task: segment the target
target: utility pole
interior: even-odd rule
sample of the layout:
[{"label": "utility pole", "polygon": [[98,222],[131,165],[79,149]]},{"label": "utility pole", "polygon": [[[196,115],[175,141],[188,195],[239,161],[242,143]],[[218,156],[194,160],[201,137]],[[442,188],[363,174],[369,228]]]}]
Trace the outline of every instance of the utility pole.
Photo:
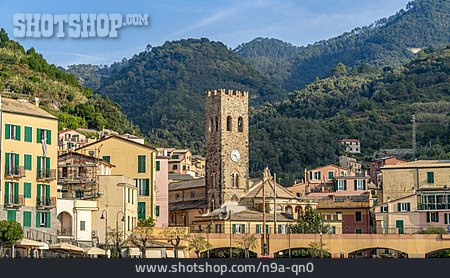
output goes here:
[{"label": "utility pole", "polygon": [[413,114],[412,117],[412,147],[414,155],[415,157],[416,151],[416,121],[415,114]]},{"label": "utility pole", "polygon": [[[266,237],[266,212],[265,193],[265,185],[266,179],[265,174],[263,174],[262,183],[262,190],[263,208],[263,254],[265,257],[266,253],[267,244]],[[266,170],[268,171],[267,167]]]},{"label": "utility pole", "polygon": [[278,233],[277,232],[277,221],[276,217],[277,211],[276,194],[276,188],[277,184],[276,173],[274,173],[274,191],[273,189],[274,193],[274,234]]},{"label": "utility pole", "polygon": [[230,258],[234,257],[233,256],[232,249],[232,231],[233,233],[232,228],[232,215],[231,217],[232,212],[233,211],[229,210],[229,217],[230,233]]}]

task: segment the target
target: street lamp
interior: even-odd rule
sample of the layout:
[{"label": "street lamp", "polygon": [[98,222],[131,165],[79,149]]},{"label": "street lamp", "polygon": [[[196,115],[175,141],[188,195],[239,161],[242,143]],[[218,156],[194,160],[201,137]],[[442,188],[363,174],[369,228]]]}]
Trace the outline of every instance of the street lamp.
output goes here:
[{"label": "street lamp", "polygon": [[[116,248],[118,252],[119,250],[119,229],[118,225],[119,221],[119,213],[122,213],[122,217],[121,221],[124,222],[125,222],[125,218],[124,213],[123,211],[118,211],[116,215]],[[125,235],[125,229],[123,229],[124,231],[124,237]],[[120,257],[120,254],[119,255]]]},{"label": "street lamp", "polygon": [[107,257],[108,247],[108,227],[107,222],[108,218],[108,214],[106,209],[102,210],[102,213],[100,218],[101,220],[105,220],[105,254]]},{"label": "street lamp", "polygon": [[210,246],[209,235],[211,231],[211,228],[213,224],[213,223],[212,219],[211,222],[208,224],[207,229],[207,248],[208,246],[207,253],[207,258],[211,257],[210,256]]}]

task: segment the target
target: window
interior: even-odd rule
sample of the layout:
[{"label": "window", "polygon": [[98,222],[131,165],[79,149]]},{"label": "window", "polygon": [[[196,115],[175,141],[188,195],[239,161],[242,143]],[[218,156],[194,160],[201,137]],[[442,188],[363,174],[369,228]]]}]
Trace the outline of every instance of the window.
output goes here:
[{"label": "window", "polygon": [[215,118],[215,131],[218,132],[219,130],[219,120],[217,116]]},{"label": "window", "polygon": [[398,203],[397,206],[398,212],[406,212],[410,211],[410,204],[409,202],[406,202],[402,203]]},{"label": "window", "polygon": [[138,196],[150,196],[149,191],[149,179],[136,179],[136,186],[138,189]]},{"label": "window", "polygon": [[9,181],[5,182],[5,203],[8,204],[18,204],[19,202],[19,183],[17,182],[7,182]]},{"label": "window", "polygon": [[244,234],[245,232],[245,224],[232,224],[232,232],[235,234]]},{"label": "window", "polygon": [[21,129],[19,125],[6,124],[5,129],[5,139],[17,140],[20,141]]},{"label": "window", "polygon": [[334,171],[328,171],[328,179],[331,180],[334,178]]},{"label": "window", "polygon": [[229,116],[227,118],[227,131],[232,131],[232,118],[233,117]]},{"label": "window", "polygon": [[85,221],[80,221],[80,231],[85,231],[86,230],[86,226],[85,223],[86,225]]},{"label": "window", "polygon": [[427,212],[427,222],[439,222],[439,212]]},{"label": "window", "polygon": [[231,182],[232,188],[238,188],[239,186],[239,175],[235,173],[232,173],[231,176]]},{"label": "window", "polygon": [[160,206],[157,205],[155,208],[155,213],[158,218],[160,215]]},{"label": "window", "polygon": [[244,126],[243,119],[244,118],[240,117],[238,119],[238,132],[243,132]]},{"label": "window", "polygon": [[450,224],[450,213],[445,213],[444,216],[444,223],[446,224]]},{"label": "window", "polygon": [[380,207],[380,211],[383,213],[387,213],[388,211],[388,205],[383,205]]},{"label": "window", "polygon": [[330,226],[330,230],[329,233],[332,234],[336,234],[336,226]]},{"label": "window", "polygon": [[50,157],[46,157],[38,156],[37,159],[37,164],[38,178],[45,178],[50,176]]},{"label": "window", "polygon": [[193,197],[194,199],[195,195],[194,190],[193,192],[192,190],[190,195],[192,199]]},{"label": "window", "polygon": [[156,171],[160,171],[160,161],[156,161]]},{"label": "window", "polygon": [[347,190],[347,181],[345,180],[336,180],[335,185],[335,189],[336,191],[340,190],[344,191]]},{"label": "window", "polygon": [[23,214],[23,226],[26,227],[31,227],[31,212],[29,211],[24,211]]},{"label": "window", "polygon": [[427,182],[430,183],[434,183],[434,172],[427,172]]},{"label": "window", "polygon": [[172,159],[177,160],[175,159],[179,159],[179,155],[172,155]]},{"label": "window", "polygon": [[37,143],[41,143],[45,142],[49,145],[51,145],[51,130],[43,129],[38,128],[37,131]]},{"label": "window", "polygon": [[355,221],[357,222],[361,222],[362,220],[362,213],[360,211],[356,211],[358,212],[355,212]]},{"label": "window", "polygon": [[277,231],[279,235],[280,234],[286,234],[287,230],[287,225],[285,225],[279,224],[278,227]]},{"label": "window", "polygon": [[138,219],[145,219],[146,217],[146,206],[145,202],[138,202]]},{"label": "window", "polygon": [[215,233],[222,233],[222,224],[215,224]]},{"label": "window", "polygon": [[131,203],[131,189],[129,188],[127,188],[127,202],[130,203]]},{"label": "window", "polygon": [[24,182],[24,197],[27,198],[31,198],[31,190],[32,184],[29,182]]},{"label": "window", "polygon": [[5,166],[6,174],[9,175],[18,175],[19,173],[19,165],[20,161],[19,154],[15,153],[6,153],[5,156]]},{"label": "window", "polygon": [[24,128],[24,141],[27,142],[32,142],[32,127],[26,126]]},{"label": "window", "polygon": [[342,219],[342,212],[336,212],[337,218],[338,221],[342,221],[343,217]]},{"label": "window", "polygon": [[7,220],[10,221],[16,221],[16,210],[8,210],[7,213]]},{"label": "window", "polygon": [[37,205],[44,206],[49,205],[50,203],[50,185],[42,184],[37,184]]},{"label": "window", "polygon": [[112,163],[111,162],[110,156],[102,156],[102,160],[108,163]]},{"label": "window", "polygon": [[51,212],[43,212],[37,211],[36,214],[36,227],[41,228],[48,228],[51,226],[50,223]]},{"label": "window", "polygon": [[362,191],[366,190],[366,180],[354,180],[354,190],[357,191]]},{"label": "window", "polygon": [[146,173],[146,155],[138,155],[138,173]]},{"label": "window", "polygon": [[359,228],[356,228],[355,230],[355,234],[362,234],[363,233],[363,229]]},{"label": "window", "polygon": [[24,154],[24,169],[27,170],[32,170],[32,155],[28,154]]},{"label": "window", "polygon": [[172,167],[173,170],[177,170],[178,169],[178,165],[176,164],[175,163]]}]

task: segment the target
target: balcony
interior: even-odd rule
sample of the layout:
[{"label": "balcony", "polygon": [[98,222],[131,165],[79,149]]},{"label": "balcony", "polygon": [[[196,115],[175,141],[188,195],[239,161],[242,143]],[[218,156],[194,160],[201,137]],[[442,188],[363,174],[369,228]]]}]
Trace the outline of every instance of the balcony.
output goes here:
[{"label": "balcony", "polygon": [[4,206],[7,208],[15,208],[20,207],[24,205],[24,197],[23,195],[9,194],[5,194],[5,199]]},{"label": "balcony", "polygon": [[56,169],[44,169],[42,170],[38,170],[37,173],[37,180],[40,181],[51,181],[56,180]]},{"label": "balcony", "polygon": [[23,166],[14,166],[7,169],[6,168],[5,174],[5,178],[12,179],[25,177],[25,171]]},{"label": "balcony", "polygon": [[56,206],[56,197],[49,197],[49,198],[41,196],[42,197],[38,197],[36,201],[36,207],[43,209],[55,208]]},{"label": "balcony", "polygon": [[423,211],[430,210],[449,210],[450,208],[450,204],[440,203],[436,204],[418,204],[418,210],[425,210]]}]

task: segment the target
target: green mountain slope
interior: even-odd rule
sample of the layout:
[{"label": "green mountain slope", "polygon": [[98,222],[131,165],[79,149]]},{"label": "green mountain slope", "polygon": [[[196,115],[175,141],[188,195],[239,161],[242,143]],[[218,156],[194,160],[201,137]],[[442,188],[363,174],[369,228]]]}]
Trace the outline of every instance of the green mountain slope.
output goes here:
[{"label": "green mountain slope", "polygon": [[162,46],[153,48],[134,56],[119,70],[112,70],[110,77],[104,79],[98,92],[121,104],[122,109],[142,130],[154,144],[169,146],[188,147],[197,152],[203,152],[204,120],[204,98],[207,90],[219,88],[234,88],[251,91],[251,103],[258,103],[283,97],[285,92],[278,87],[270,85],[268,81],[254,69],[245,63],[233,52],[220,42],[214,42],[207,39],[189,39],[179,41],[167,42]]},{"label": "green mountain slope", "polygon": [[273,105],[266,105],[254,110],[251,119],[251,171],[255,173],[268,163],[287,184],[303,176],[303,168],[317,166],[327,163],[337,163],[339,154],[343,153],[337,141],[343,138],[361,139],[362,153],[358,158],[371,158],[380,148],[411,148],[412,127],[411,118],[414,113],[418,121],[417,134],[418,158],[433,159],[450,159],[450,79],[450,48],[429,53],[419,52],[419,58],[403,66],[383,71],[372,68],[361,67],[347,75],[335,76],[313,82],[304,89],[294,92],[283,102]]},{"label": "green mountain slope", "polygon": [[62,71],[55,66],[47,63],[43,57],[32,48],[26,51],[19,43],[9,39],[5,31],[0,28],[0,94],[13,98],[20,97],[30,98],[35,96],[41,98],[41,107],[59,118],[59,128],[90,128],[99,130],[106,128],[122,132],[139,133],[139,129],[130,123],[117,104],[106,98],[93,94],[91,90],[82,87],[77,81],[75,76]]},{"label": "green mountain slope", "polygon": [[369,26],[354,29],[337,37],[321,41],[305,47],[297,47],[276,40],[259,38],[238,47],[236,51],[245,61],[255,66],[262,73],[288,90],[298,89],[315,80],[316,77],[327,77],[339,62],[352,67],[365,63],[381,68],[387,66],[394,66],[399,65],[414,57],[412,48],[426,48],[431,46],[437,48],[445,47],[450,41],[450,0],[417,0],[409,3],[405,10],[401,10],[396,14],[388,18],[381,19]]}]

